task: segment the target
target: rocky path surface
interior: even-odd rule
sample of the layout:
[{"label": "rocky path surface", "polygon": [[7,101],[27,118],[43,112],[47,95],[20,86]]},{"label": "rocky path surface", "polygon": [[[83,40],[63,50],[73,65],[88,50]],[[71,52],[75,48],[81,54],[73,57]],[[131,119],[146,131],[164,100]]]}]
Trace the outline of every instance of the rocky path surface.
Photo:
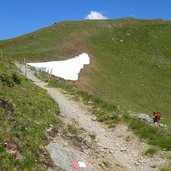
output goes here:
[{"label": "rocky path surface", "polygon": [[[61,120],[65,123],[77,122],[79,126],[90,132],[96,133],[96,143],[93,148],[80,150],[79,148],[75,148],[71,145],[69,141],[63,139],[60,135],[54,138],[50,144],[46,147],[50,154],[54,163],[59,164],[59,158],[55,157],[54,151],[57,148],[63,147],[64,148],[78,154],[81,158],[80,159],[91,162],[97,170],[122,171],[155,171],[159,170],[162,166],[166,164],[167,160],[159,156],[162,154],[157,154],[152,157],[144,155],[145,151],[151,146],[139,140],[137,136],[132,132],[126,124],[118,124],[114,129],[110,129],[105,125],[97,121],[89,111],[85,105],[80,102],[77,102],[71,99],[71,97],[59,90],[55,88],[49,88],[46,83],[39,80],[34,75],[31,71],[27,71],[27,77],[33,81],[37,85],[47,90],[48,94],[59,104],[60,110],[60,116]],[[66,168],[62,165],[59,166],[68,171],[72,170],[71,167]],[[19,66],[18,67],[23,71],[23,67]]]}]

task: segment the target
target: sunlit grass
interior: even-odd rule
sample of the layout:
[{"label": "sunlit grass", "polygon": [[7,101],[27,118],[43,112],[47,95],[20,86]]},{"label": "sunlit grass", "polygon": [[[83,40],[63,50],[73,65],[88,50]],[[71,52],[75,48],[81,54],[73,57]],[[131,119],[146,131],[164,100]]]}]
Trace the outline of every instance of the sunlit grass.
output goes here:
[{"label": "sunlit grass", "polygon": [[70,58],[85,52],[90,56],[91,60],[90,66],[86,66],[81,72],[78,84],[87,90],[105,101],[109,101],[122,107],[122,108],[150,114],[154,111],[160,111],[162,114],[162,119],[166,117],[165,122],[169,124],[171,116],[170,112],[171,94],[170,96],[171,79],[170,75],[171,71],[171,31],[171,22],[164,20],[139,20],[131,18],[122,19],[99,21],[62,22],[26,35],[10,40],[0,41],[0,49],[2,49],[3,54],[14,59],[22,61],[26,58],[26,62],[58,60]]},{"label": "sunlit grass", "polygon": [[[36,86],[30,81],[19,74],[15,66],[10,61],[1,59],[0,62],[0,100],[5,103],[0,102],[0,122],[1,120],[0,129],[0,170],[38,170],[43,170],[43,166],[47,165],[50,161],[50,157],[48,155],[44,156],[45,151],[44,146],[48,144],[47,138],[45,134],[45,128],[50,125],[54,125],[54,129],[58,129],[59,121],[57,116],[59,112],[59,108],[55,101],[47,95],[46,91],[41,89]],[[21,163],[12,155],[7,153],[4,148],[4,141],[11,139],[18,143],[20,147],[20,152],[25,158],[25,162]]]},{"label": "sunlit grass", "polygon": [[[63,79],[55,77],[52,77],[50,81],[49,82],[49,86],[56,87],[62,89],[68,93],[74,96],[74,99],[83,101],[86,105],[91,106],[90,109],[93,114],[97,117],[97,120],[105,123],[110,127],[115,127],[118,123],[122,122],[126,122],[129,126],[140,138],[141,139],[148,141],[146,142],[152,145],[157,146],[161,149],[170,151],[171,149],[171,133],[170,129],[167,129],[167,130],[150,125],[146,124],[146,123],[139,120],[130,116],[129,114],[123,114],[126,112],[119,108],[119,106],[109,103],[111,102],[104,101],[100,99],[94,95],[82,90],[71,82],[71,83],[68,82]],[[148,155],[153,155],[157,152],[157,148],[151,148],[146,151],[147,156]],[[46,73],[39,72],[41,73],[37,73],[37,76],[46,77]]]}]

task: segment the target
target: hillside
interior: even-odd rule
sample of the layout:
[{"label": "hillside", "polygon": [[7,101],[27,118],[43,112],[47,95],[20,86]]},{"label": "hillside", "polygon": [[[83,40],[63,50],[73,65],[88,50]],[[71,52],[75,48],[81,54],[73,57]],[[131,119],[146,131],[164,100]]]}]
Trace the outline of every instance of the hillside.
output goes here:
[{"label": "hillside", "polygon": [[[97,99],[93,96],[88,95],[87,93],[79,90],[77,88],[70,85],[62,79],[58,80],[54,77],[50,84],[52,86],[47,86],[47,83],[35,77],[34,71],[28,69],[27,77],[35,82],[34,83],[42,88],[47,90],[48,94],[59,104],[60,112],[59,117],[63,123],[58,130],[58,134],[55,136],[50,138],[50,143],[44,148],[49,152],[52,159],[56,165],[67,171],[78,169],[73,169],[72,161],[76,159],[82,161],[91,162],[91,169],[84,169],[94,171],[96,169],[99,171],[111,171],[115,170],[120,171],[135,171],[139,170],[146,171],[155,171],[161,169],[164,171],[170,171],[170,165],[167,165],[170,154],[169,150],[171,150],[171,138],[170,140],[171,133],[167,130],[163,130],[153,126],[150,126],[138,120],[134,119],[134,121],[126,116],[119,117],[115,107]],[[24,66],[21,66],[21,71],[24,72]],[[144,141],[137,137],[137,133]],[[59,84],[66,86],[62,88]],[[54,82],[58,82],[58,84],[53,84]],[[164,148],[167,151],[163,151]]]},{"label": "hillside", "polygon": [[[0,170],[24,170],[29,168],[31,170],[43,170],[43,167],[53,167],[52,163],[44,148],[44,146],[48,144],[48,141],[45,132],[46,128],[50,125],[54,125],[55,130],[59,127],[59,120],[57,116],[59,113],[59,109],[57,105],[54,100],[47,95],[46,91],[41,89],[36,86],[29,80],[20,74],[14,64],[9,60],[5,60],[2,58],[0,58],[0,120],[1,124],[0,125]],[[19,147],[19,152],[25,159],[24,163],[17,160],[15,155],[11,155],[14,150],[12,145],[8,150],[12,149],[11,153],[7,151],[4,147],[5,142],[11,142],[13,144],[17,143]]]},{"label": "hillside", "polygon": [[171,117],[170,113],[171,95],[171,43],[171,21],[161,20],[140,20],[129,18],[124,19],[95,21],[69,21],[55,24],[51,26],[17,38],[8,40],[0,41],[0,49],[2,49],[3,55],[22,62],[25,57],[27,62],[40,61],[59,60],[69,58],[79,54],[83,52],[87,52],[91,58],[91,65],[81,72],[80,79],[77,83],[87,90],[106,101],[109,101],[117,105],[126,110],[131,110],[139,112],[145,112],[151,115],[153,111],[161,111],[167,123]]}]

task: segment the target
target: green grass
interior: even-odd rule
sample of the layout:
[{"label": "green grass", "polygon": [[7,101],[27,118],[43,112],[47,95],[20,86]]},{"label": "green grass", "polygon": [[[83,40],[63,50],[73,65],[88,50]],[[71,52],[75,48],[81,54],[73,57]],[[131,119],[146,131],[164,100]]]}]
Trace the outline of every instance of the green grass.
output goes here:
[{"label": "green grass", "polygon": [[[63,22],[17,38],[3,41],[0,41],[0,48],[4,54],[9,58],[22,61],[25,57],[27,61],[38,61],[59,60],[68,58],[79,54],[86,51],[91,57],[91,65],[87,66],[81,71],[79,81],[73,83],[75,87],[63,83],[63,79],[58,79],[54,84],[76,94],[76,99],[82,98],[87,103],[93,102],[92,106],[92,111],[97,117],[99,121],[103,121],[112,127],[120,120],[117,114],[121,111],[125,111],[130,110],[151,115],[153,111],[159,111],[163,114],[160,121],[170,125],[171,115],[170,116],[171,108],[171,58],[171,21],[161,20],[140,20],[129,18],[124,19],[96,21]],[[129,124],[140,137],[147,140],[150,144],[157,145],[170,151],[170,131],[166,131],[151,127],[135,119],[129,119]],[[6,82],[10,84],[15,83],[15,76]],[[82,87],[77,89],[77,85]],[[7,69],[11,70],[9,65]],[[4,79],[8,79],[7,75]]]},{"label": "green grass", "polygon": [[[147,124],[135,118],[133,118],[126,114],[122,114],[124,113],[124,111],[120,109],[120,107],[110,103],[111,102],[104,101],[100,99],[94,95],[82,90],[80,90],[80,88],[76,86],[71,83],[70,84],[62,79],[53,77],[49,83],[50,86],[61,88],[66,91],[70,94],[74,95],[76,100],[81,100],[86,104],[91,106],[91,112],[95,114],[97,116],[97,120],[105,123],[110,127],[115,127],[117,123],[121,122],[125,122],[128,123],[130,128],[142,139],[146,140],[149,144],[154,145],[159,147],[163,150],[167,150],[170,151],[171,149],[171,131],[158,128]],[[153,149],[152,149],[146,153],[151,154],[157,152]]]},{"label": "green grass", "polygon": [[150,148],[145,151],[145,155],[152,156],[153,156],[157,153],[157,149],[152,147],[153,148]]},{"label": "green grass", "polygon": [[[9,60],[5,60],[1,58],[0,61],[0,100],[7,104],[0,103],[0,161],[0,170],[37,170],[44,170],[42,166],[44,165],[48,165],[48,162],[50,162],[50,158],[48,155],[44,156],[45,151],[44,146],[48,144],[48,141],[45,135],[45,128],[51,124],[55,126],[53,127],[57,130],[60,122],[57,116],[59,112],[58,105],[54,101],[54,100],[47,95],[46,91],[41,89],[36,86],[30,81],[19,74],[15,66]],[[16,141],[20,146],[20,150],[21,154],[25,156],[25,161],[21,164],[14,158],[16,157],[7,153],[4,148],[4,142],[10,139]],[[39,161],[36,164],[35,160]]]},{"label": "green grass", "polygon": [[119,107],[114,104],[107,101],[105,101],[99,98],[94,94],[92,94],[84,90],[79,86],[75,84],[72,82],[65,81],[64,79],[57,77],[52,76],[49,80],[47,80],[48,76],[47,77],[47,73],[43,72],[35,72],[35,75],[40,79],[46,81],[48,81],[50,87],[54,87],[59,88],[63,90],[67,93],[73,96],[74,100],[78,101],[80,100],[87,105],[91,106],[90,107],[91,112],[96,116],[97,116],[97,120],[101,122],[105,122],[109,127],[113,127],[117,123],[120,121],[119,114],[121,114],[121,111]]},{"label": "green grass", "polygon": [[161,169],[161,171],[170,171],[171,169],[171,163],[168,164],[168,165]]},{"label": "green grass", "polygon": [[[120,111],[119,112],[119,108],[115,105],[107,101],[102,100],[99,98],[94,94],[92,94],[84,90],[80,87],[79,86],[74,84],[71,81],[70,83],[60,78],[52,77],[50,81],[49,82],[49,86],[54,87],[60,88],[64,90],[69,94],[73,95],[75,100],[80,100],[84,102],[85,104],[90,106],[90,109],[93,114],[97,116],[97,120],[101,122],[105,122],[110,127],[112,127],[116,124],[114,123],[118,123],[120,119],[119,119],[118,115]],[[38,78],[42,77],[42,73],[40,73],[40,77]],[[45,74],[45,78],[47,77]],[[38,73],[37,75],[39,75]]]},{"label": "green grass", "polygon": [[[169,38],[171,34],[169,31],[171,28],[171,23],[164,21],[143,21],[145,22],[136,21],[126,25],[121,21],[122,27],[119,28],[116,24],[110,31],[104,31],[87,39],[86,40],[86,45],[91,49],[91,53],[95,59],[96,65],[96,69],[92,70],[90,76],[92,91],[104,99],[110,100],[128,109],[139,112],[144,112],[150,114],[154,111],[160,111],[167,119],[171,117],[170,113],[171,109],[170,107],[171,101],[170,90],[171,84],[171,49],[169,48],[171,45],[171,41]],[[122,38],[123,43],[119,42]]]},{"label": "green grass", "polygon": [[65,59],[79,54],[86,51],[91,57],[91,65],[86,67],[80,74],[80,78],[77,84],[81,85],[86,90],[94,94],[101,99],[118,105],[127,110],[147,113],[151,115],[153,111],[160,111],[162,114],[162,118],[166,123],[170,122],[171,86],[171,38],[171,21],[163,20],[139,20],[131,18],[126,18],[124,19],[97,21],[92,21],[62,22],[26,35],[13,39],[0,41],[0,49],[2,49],[3,54],[14,59],[22,61],[25,57],[27,61],[44,61]]},{"label": "green grass", "polygon": [[[171,137],[171,132],[170,130],[166,130],[159,128],[158,128],[154,126],[148,125],[145,123],[135,118],[130,117],[129,115],[125,114],[124,116],[124,120],[128,123],[130,127],[141,139],[145,139],[149,144],[154,145],[159,147],[163,150],[166,150],[171,151],[171,140],[170,135]],[[151,151],[150,151],[151,153],[153,152]]]},{"label": "green grass", "polygon": [[[134,118],[127,114],[117,106],[108,102],[104,101],[100,99],[94,95],[82,90],[81,90],[79,86],[77,86],[71,82],[70,83],[60,78],[55,77],[51,77],[51,79],[49,82],[49,86],[56,87],[66,91],[67,94],[69,94],[73,95],[75,100],[80,100],[84,102],[87,105],[91,106],[90,108],[91,112],[95,114],[97,116],[97,120],[105,123],[110,127],[115,127],[117,123],[122,122],[127,122],[129,126],[134,132],[136,134],[140,137],[140,139],[146,140],[147,143],[156,147],[151,148],[147,150],[145,154],[153,156],[157,151],[157,147],[161,148],[159,149],[170,151],[171,149],[171,133],[170,129],[167,130],[150,125],[146,124],[146,123],[141,121],[136,118]],[[42,79],[47,78],[47,74],[43,72],[37,72],[37,76]],[[127,137],[127,141],[129,141],[130,137]]]}]

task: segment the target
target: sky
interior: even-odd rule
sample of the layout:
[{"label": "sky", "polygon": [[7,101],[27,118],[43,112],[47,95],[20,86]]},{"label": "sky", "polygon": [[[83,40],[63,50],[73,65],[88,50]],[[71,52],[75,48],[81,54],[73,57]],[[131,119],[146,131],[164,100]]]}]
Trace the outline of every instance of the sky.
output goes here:
[{"label": "sky", "polygon": [[131,17],[145,19],[155,19],[157,18],[171,20],[171,0],[0,0],[0,40],[12,38],[31,32],[38,30],[38,29],[52,25],[56,23],[68,20],[75,21],[79,20],[92,19],[113,19],[127,17]]}]

